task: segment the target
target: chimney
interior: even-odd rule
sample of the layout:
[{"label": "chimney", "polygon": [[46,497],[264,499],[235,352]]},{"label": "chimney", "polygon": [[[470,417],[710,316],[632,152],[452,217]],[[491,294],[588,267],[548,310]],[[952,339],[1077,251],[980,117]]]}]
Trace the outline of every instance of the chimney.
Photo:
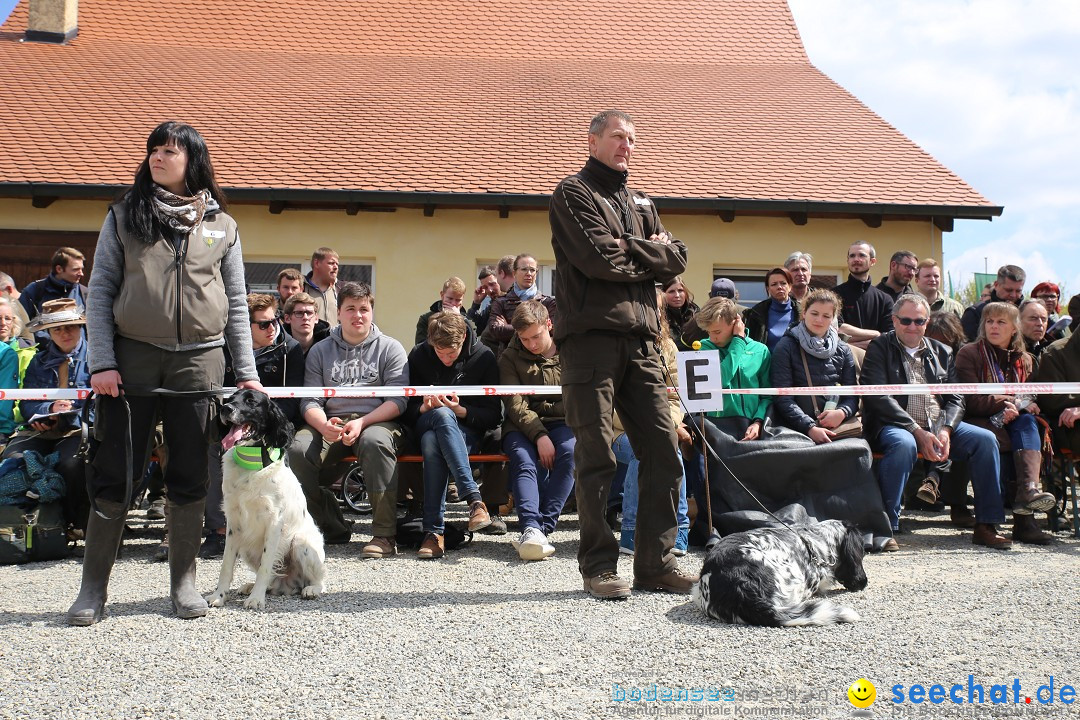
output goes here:
[{"label": "chimney", "polygon": [[25,37],[25,41],[59,44],[65,44],[76,38],[78,31],[77,12],[78,0],[30,0],[28,25]]}]

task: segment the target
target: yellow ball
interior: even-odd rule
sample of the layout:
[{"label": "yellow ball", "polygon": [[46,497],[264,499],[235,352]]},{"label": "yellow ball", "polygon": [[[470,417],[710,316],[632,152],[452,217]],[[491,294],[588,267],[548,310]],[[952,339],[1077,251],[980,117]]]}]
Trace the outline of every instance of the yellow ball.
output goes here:
[{"label": "yellow ball", "polygon": [[871,682],[861,677],[853,683],[849,688],[847,693],[849,700],[854,707],[862,709],[870,707],[874,702],[876,698],[876,688]]},{"label": "yellow ball", "polygon": [[700,350],[702,346],[701,342],[696,340],[692,343],[692,348],[695,350]]}]

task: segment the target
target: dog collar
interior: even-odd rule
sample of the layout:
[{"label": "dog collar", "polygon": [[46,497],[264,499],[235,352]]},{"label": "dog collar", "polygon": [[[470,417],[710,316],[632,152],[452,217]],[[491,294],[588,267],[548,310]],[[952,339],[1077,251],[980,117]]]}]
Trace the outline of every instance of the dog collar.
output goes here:
[{"label": "dog collar", "polygon": [[257,471],[281,459],[283,455],[283,448],[272,448],[245,446],[234,446],[231,451],[235,463],[246,470]]}]

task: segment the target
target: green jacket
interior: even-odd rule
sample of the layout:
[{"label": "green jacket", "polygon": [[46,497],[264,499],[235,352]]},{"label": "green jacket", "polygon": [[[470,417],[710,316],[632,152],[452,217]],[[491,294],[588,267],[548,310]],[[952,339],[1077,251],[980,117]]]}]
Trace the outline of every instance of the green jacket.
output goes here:
[{"label": "green jacket", "polygon": [[[728,389],[749,388],[766,388],[770,386],[771,356],[766,345],[748,338],[735,336],[726,348],[719,348],[706,338],[701,343],[701,349],[706,350],[717,350],[721,358],[721,374],[723,387]],[[765,420],[771,401],[771,396],[747,395],[724,395],[724,410],[706,414],[716,417],[743,417],[753,420]]]}]

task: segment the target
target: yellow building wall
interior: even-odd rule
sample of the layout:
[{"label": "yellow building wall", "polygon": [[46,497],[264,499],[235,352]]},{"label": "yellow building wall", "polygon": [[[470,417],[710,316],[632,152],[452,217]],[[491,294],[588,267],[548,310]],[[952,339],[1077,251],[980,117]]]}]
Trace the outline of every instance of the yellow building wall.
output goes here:
[{"label": "yellow building wall", "polygon": [[[239,225],[246,261],[308,261],[312,250],[323,245],[336,248],[345,263],[372,263],[376,300],[376,324],[409,348],[418,316],[436,300],[443,281],[451,275],[460,276],[471,289],[477,265],[495,261],[503,255],[531,251],[542,265],[554,265],[546,211],[516,211],[501,219],[496,211],[437,209],[431,218],[418,209],[399,209],[394,212],[361,212],[351,217],[343,211],[287,210],[272,215],[265,205],[235,205],[229,209]],[[706,296],[716,268],[758,271],[781,264],[791,251],[809,252],[815,259],[815,274],[831,273],[846,279],[846,248],[855,241],[868,241],[875,246],[880,261],[871,273],[875,281],[887,273],[889,256],[898,249],[910,250],[920,257],[942,258],[942,233],[929,221],[888,221],[873,229],[858,219],[811,219],[801,227],[784,218],[742,216],[727,224],[717,215],[681,215],[670,213],[661,216],[669,230],[689,247],[690,263],[683,280],[700,299]],[[0,228],[48,230],[98,231],[107,210],[107,202],[60,200],[43,209],[33,208],[29,200],[0,199]],[[55,248],[42,248],[43,255]]]}]

